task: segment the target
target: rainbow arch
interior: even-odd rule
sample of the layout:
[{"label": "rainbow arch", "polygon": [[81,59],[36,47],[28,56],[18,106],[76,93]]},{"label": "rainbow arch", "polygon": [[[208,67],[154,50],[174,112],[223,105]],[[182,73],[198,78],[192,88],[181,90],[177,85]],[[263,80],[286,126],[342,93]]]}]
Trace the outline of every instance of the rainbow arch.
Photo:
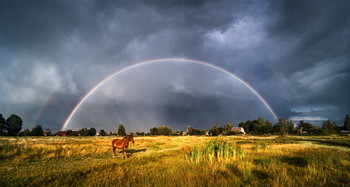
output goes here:
[{"label": "rainbow arch", "polygon": [[202,65],[211,68],[215,69],[228,75],[240,82],[259,98],[259,99],[265,106],[276,120],[279,118],[272,108],[264,98],[250,85],[242,79],[236,75],[227,70],[209,63],[197,60],[181,58],[164,58],[162,59],[158,59],[143,61],[139,62],[123,68],[109,75],[99,82],[88,91],[80,100],[70,113],[69,115],[63,124],[61,130],[64,130],[69,124],[74,115],[85,101],[101,86],[116,76],[122,73],[132,69],[147,65],[156,63],[177,62],[184,62]]}]

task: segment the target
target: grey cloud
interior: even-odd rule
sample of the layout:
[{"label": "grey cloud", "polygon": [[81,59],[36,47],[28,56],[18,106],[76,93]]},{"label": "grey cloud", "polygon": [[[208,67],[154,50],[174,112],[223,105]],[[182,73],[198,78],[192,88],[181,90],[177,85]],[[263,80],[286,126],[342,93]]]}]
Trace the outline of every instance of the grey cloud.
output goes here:
[{"label": "grey cloud", "polygon": [[[3,104],[12,100],[8,95],[1,98],[1,111],[7,114],[11,111],[18,111],[26,120],[27,126],[32,126],[33,114],[27,111],[39,111],[46,102],[45,97],[50,96],[51,100],[44,109],[40,122],[56,128],[61,125],[72,108],[91,87],[108,75],[135,62],[156,58],[177,57],[200,59],[224,68],[236,74],[255,88],[271,105],[280,117],[288,118],[302,116],[292,111],[294,107],[332,105],[328,112],[310,114],[332,119],[340,119],[350,108],[347,95],[349,82],[350,27],[349,2],[340,0],[331,3],[327,1],[309,2],[305,1],[158,1],[91,1],[37,1],[25,2],[13,1],[0,3],[0,75],[1,91],[6,90],[6,93],[16,92],[30,98],[24,90],[31,90],[36,93],[35,99],[40,101],[30,104]],[[189,123],[202,123],[218,117],[227,120],[240,120],[260,114],[266,114],[266,110],[251,110],[260,101],[245,100],[244,94],[227,93],[231,88],[219,87],[214,91],[201,84],[198,70],[180,74],[185,67],[173,71],[186,80],[164,81],[155,80],[149,88],[139,84],[131,85],[139,78],[147,79],[146,73],[165,71],[161,68],[142,69],[135,78],[119,79],[130,84],[125,87],[126,92],[131,91],[148,93],[149,101],[141,103],[141,97],[137,94],[121,103],[115,102],[117,97],[117,88],[105,86],[105,93],[98,93],[107,98],[93,101],[101,111],[113,111],[120,114],[121,122],[129,118],[131,123],[137,123],[138,119],[130,118],[128,114],[154,109],[154,113],[144,113],[139,119],[144,118],[148,123],[173,122],[180,128],[181,119],[188,119]],[[35,67],[38,62],[42,62],[44,68],[55,67],[54,76],[35,76]],[[207,73],[208,79],[227,82]],[[179,103],[167,102],[167,98],[179,98]],[[83,124],[88,124],[91,117],[80,118]],[[48,85],[60,88],[51,96],[51,89]],[[102,112],[98,120],[109,122]],[[162,110],[156,110],[152,103],[161,105]],[[198,108],[188,108],[185,103],[190,103]],[[164,94],[160,101],[153,99]],[[167,80],[164,74],[158,78]],[[238,91],[245,88],[237,86]],[[233,113],[228,112],[231,105]],[[18,68],[13,70],[15,64]],[[209,81],[208,85],[215,83]],[[247,115],[241,114],[243,110]],[[153,92],[148,89],[158,90]],[[152,119],[157,114],[162,114]]]}]

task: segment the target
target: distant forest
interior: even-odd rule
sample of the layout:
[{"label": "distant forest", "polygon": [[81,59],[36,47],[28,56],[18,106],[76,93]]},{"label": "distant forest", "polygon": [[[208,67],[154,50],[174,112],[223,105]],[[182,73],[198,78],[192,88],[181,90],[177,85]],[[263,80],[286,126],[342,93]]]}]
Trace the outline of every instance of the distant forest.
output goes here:
[{"label": "distant forest", "polygon": [[[190,126],[186,129],[182,131],[173,131],[170,126],[159,126],[151,128],[149,132],[134,132],[132,133],[138,136],[155,135],[166,135],[170,136],[179,135],[208,135],[212,136],[225,135],[248,134],[253,135],[316,135],[345,134],[349,134],[350,130],[350,116],[347,114],[344,119],[344,124],[339,127],[336,123],[329,120],[323,121],[322,127],[314,126],[310,123],[301,120],[297,125],[290,120],[281,118],[274,124],[261,117],[254,120],[248,120],[244,122],[240,122],[236,128],[231,122],[223,126],[220,126],[215,123],[211,129],[196,129]],[[42,125],[36,125],[31,129],[24,129],[22,132],[23,120],[17,115],[13,114],[6,119],[0,113],[0,135],[3,136],[78,136],[105,136],[112,135],[125,136],[126,132],[124,124],[119,124],[117,132],[107,132],[102,129],[98,131],[94,128],[86,129],[88,128],[83,128],[78,131],[66,130],[68,131],[59,131],[53,134],[50,129],[43,130]]]}]

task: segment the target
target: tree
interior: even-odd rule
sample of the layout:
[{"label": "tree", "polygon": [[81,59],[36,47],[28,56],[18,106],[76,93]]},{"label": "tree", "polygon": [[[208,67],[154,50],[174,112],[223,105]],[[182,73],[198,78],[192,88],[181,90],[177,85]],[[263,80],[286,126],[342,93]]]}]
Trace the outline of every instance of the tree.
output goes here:
[{"label": "tree", "polygon": [[158,132],[158,131],[157,127],[154,127],[150,129],[150,135],[159,135]]},{"label": "tree", "polygon": [[232,132],[231,131],[233,127],[233,124],[231,123],[227,123],[225,126],[224,131],[228,132]]},{"label": "tree", "polygon": [[88,131],[89,136],[95,136],[97,131],[96,130],[95,128],[90,128]]},{"label": "tree", "polygon": [[329,120],[325,121],[323,123],[323,132],[326,134],[332,134],[339,130],[339,129],[334,121],[333,123]]},{"label": "tree", "polygon": [[74,134],[72,130],[68,130],[67,132],[67,136],[73,136]]},{"label": "tree", "polygon": [[189,135],[193,135],[193,131],[195,130],[193,127],[189,126],[187,128],[187,134]]},{"label": "tree", "polygon": [[31,130],[30,135],[33,136],[43,136],[44,134],[42,127],[43,126],[37,125]]},{"label": "tree", "polygon": [[126,134],[125,128],[123,124],[120,124],[118,128],[118,136],[125,136]]},{"label": "tree", "polygon": [[279,118],[277,123],[273,126],[273,132],[276,134],[285,135],[287,133],[291,134],[294,133],[294,126],[293,122],[289,120],[289,121],[283,118]]},{"label": "tree", "polygon": [[315,128],[312,124],[305,122],[302,120],[298,123],[298,125],[297,129],[301,131],[302,133],[303,131],[309,134],[314,132]]},{"label": "tree", "polygon": [[258,124],[259,128],[258,134],[268,134],[272,132],[273,128],[273,127],[272,123],[267,120],[266,121],[263,117],[259,117],[257,120],[253,120]]},{"label": "tree", "polygon": [[349,114],[346,114],[344,121],[344,130],[350,130],[350,118]]},{"label": "tree", "polygon": [[188,135],[203,135],[205,132],[194,128],[190,126],[188,126],[187,131]]},{"label": "tree", "polygon": [[44,136],[52,136],[51,130],[50,129],[46,129],[45,131],[44,129]]},{"label": "tree", "polygon": [[233,124],[232,123],[228,123],[224,126],[223,130],[224,131],[220,133],[223,135],[231,135],[236,133],[232,132]]},{"label": "tree", "polygon": [[272,133],[273,127],[272,123],[266,120],[263,126],[262,127],[262,134],[268,134]]},{"label": "tree", "polygon": [[87,128],[83,128],[78,131],[78,132],[80,136],[89,136],[89,133]]},{"label": "tree", "polygon": [[154,127],[150,129],[150,134],[153,135],[172,135],[172,131],[171,127],[167,126],[160,126],[158,127]]},{"label": "tree", "polygon": [[272,132],[273,128],[273,127],[272,123],[267,120],[266,120],[262,117],[257,118],[259,119],[253,120],[247,120],[249,121],[239,123],[238,127],[243,127],[246,133],[249,134],[269,134]]},{"label": "tree", "polygon": [[31,135],[30,131],[31,130],[27,128],[27,130],[26,128],[23,132],[23,136],[30,136]]},{"label": "tree", "polygon": [[0,116],[0,135],[5,135],[6,133],[6,122],[1,113]]},{"label": "tree", "polygon": [[99,133],[100,136],[105,136],[106,134],[105,130],[101,129]]},{"label": "tree", "polygon": [[213,136],[218,136],[220,134],[218,125],[216,124],[214,124],[213,128],[209,130],[209,134]]},{"label": "tree", "polygon": [[250,125],[249,120],[245,122],[241,122],[238,124],[238,128],[239,127],[245,128],[244,129],[247,134],[250,134]]},{"label": "tree", "polygon": [[22,131],[17,135],[22,136],[30,136],[31,134],[29,129],[26,129]]},{"label": "tree", "polygon": [[5,128],[10,136],[14,136],[18,134],[21,131],[23,123],[22,119],[18,116],[14,114],[13,114],[6,120],[6,124]]},{"label": "tree", "polygon": [[251,125],[250,126],[250,133],[253,134],[267,134],[271,133],[272,129],[273,128],[271,123],[263,118],[264,117],[260,117],[257,119],[252,121]]},{"label": "tree", "polygon": [[161,135],[172,135],[172,128],[168,126],[159,126],[158,129],[158,133]]},{"label": "tree", "polygon": [[142,132],[137,131],[136,134],[138,136],[145,136],[145,134],[146,133]]},{"label": "tree", "polygon": [[214,124],[213,128],[209,130],[209,134],[211,134],[213,136],[217,136],[221,134],[224,130],[224,128],[223,127],[219,127],[218,124]]}]

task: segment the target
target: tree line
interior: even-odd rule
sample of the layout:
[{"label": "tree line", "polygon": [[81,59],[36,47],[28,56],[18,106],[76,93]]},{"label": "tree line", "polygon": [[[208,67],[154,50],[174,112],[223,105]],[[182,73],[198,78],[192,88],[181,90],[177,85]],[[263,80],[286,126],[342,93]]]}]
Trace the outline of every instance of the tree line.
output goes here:
[{"label": "tree line", "polygon": [[[345,132],[349,133],[350,129],[350,116],[347,114],[345,117],[343,127],[338,126],[335,122],[331,122],[330,120],[323,121],[322,126],[314,126],[310,123],[301,120],[297,125],[290,120],[285,119],[281,118],[274,124],[265,119],[261,117],[257,119],[253,120],[248,120],[244,122],[240,122],[237,126],[243,128],[246,134],[257,135],[273,134],[274,135],[284,135],[288,134],[293,135],[293,134],[306,135],[326,135],[338,133]],[[200,130],[190,126],[189,125],[186,131],[174,131],[168,126],[163,126],[155,127],[151,128],[149,133],[141,133],[137,132],[137,134],[156,135],[209,135],[213,136],[224,135],[233,135],[238,134],[241,132],[234,131],[234,127],[232,123],[228,123],[224,126],[219,126],[218,124],[214,124],[212,128],[208,130],[204,129]]]},{"label": "tree line", "polygon": [[[261,117],[254,120],[248,120],[244,122],[240,122],[237,126],[243,128],[246,134],[256,135],[273,134],[278,135],[293,134],[316,135],[325,135],[337,133],[344,131],[350,132],[350,116],[347,114],[344,119],[344,123],[343,127],[339,127],[336,123],[329,120],[323,121],[322,127],[314,126],[310,123],[301,120],[297,125],[290,120],[281,118],[274,124]],[[160,126],[151,128],[149,132],[136,132],[135,134],[139,136],[148,135],[209,135],[213,136],[224,135],[232,135],[240,133],[235,131],[232,123],[228,123],[224,126],[219,126],[218,124],[214,124],[210,130],[204,129],[200,130],[190,126],[187,127],[186,131],[173,131],[170,126]],[[42,125],[36,125],[34,128],[21,131],[23,123],[22,119],[17,115],[13,114],[6,119],[0,113],[0,135],[5,136],[43,136],[58,135],[51,133],[50,129],[43,130]],[[83,128],[78,131],[67,130],[66,136],[94,136],[99,133],[100,136],[111,135],[125,136],[126,132],[124,124],[119,124],[117,133],[108,133],[102,129],[97,133],[96,128]]]}]

